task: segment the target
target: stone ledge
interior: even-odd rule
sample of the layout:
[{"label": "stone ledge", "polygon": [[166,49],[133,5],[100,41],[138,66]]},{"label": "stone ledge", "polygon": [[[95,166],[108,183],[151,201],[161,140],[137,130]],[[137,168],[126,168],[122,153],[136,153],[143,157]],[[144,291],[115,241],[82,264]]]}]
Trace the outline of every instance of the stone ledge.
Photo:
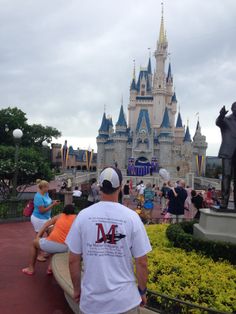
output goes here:
[{"label": "stone ledge", "polygon": [[[54,254],[52,260],[52,266],[53,274],[57,282],[62,289],[63,289],[65,297],[69,305],[73,311],[74,313],[78,314],[80,313],[79,308],[79,304],[75,303],[73,299],[73,287],[69,271],[68,262],[68,253],[57,253],[59,254]],[[149,310],[145,308],[141,308],[141,314],[150,314],[155,312]]]},{"label": "stone ledge", "polygon": [[236,243],[236,227],[235,229],[236,221],[236,213],[231,213],[217,212],[213,210],[208,208],[203,208],[205,209],[200,209],[201,214],[199,223],[194,225],[194,236],[199,238],[212,240],[217,241]]}]

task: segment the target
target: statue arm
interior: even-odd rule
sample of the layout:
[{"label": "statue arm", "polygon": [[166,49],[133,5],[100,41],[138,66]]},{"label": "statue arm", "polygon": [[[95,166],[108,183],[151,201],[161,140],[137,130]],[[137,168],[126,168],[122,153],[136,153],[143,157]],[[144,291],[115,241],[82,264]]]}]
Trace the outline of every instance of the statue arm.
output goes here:
[{"label": "statue arm", "polygon": [[224,116],[223,118],[220,114],[216,120],[216,124],[218,127],[222,127],[224,124]]},{"label": "statue arm", "polygon": [[216,125],[221,128],[222,127],[226,126],[225,125],[225,117],[228,112],[225,108],[225,106],[223,106],[220,111],[220,113],[217,119],[216,120]]}]

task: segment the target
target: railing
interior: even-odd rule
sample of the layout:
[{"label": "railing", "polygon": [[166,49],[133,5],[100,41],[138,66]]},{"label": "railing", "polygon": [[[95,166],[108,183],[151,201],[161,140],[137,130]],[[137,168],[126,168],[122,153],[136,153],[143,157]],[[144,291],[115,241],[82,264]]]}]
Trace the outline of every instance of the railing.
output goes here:
[{"label": "railing", "polygon": [[0,220],[6,219],[17,218],[23,218],[23,208],[25,207],[26,203],[26,201],[22,201],[15,199],[17,200],[1,200],[0,203]]},{"label": "railing", "polygon": [[148,301],[147,308],[152,311],[157,313],[166,314],[220,314],[228,314],[228,313],[208,308],[189,303],[189,302],[179,300],[160,293],[154,292],[148,290],[147,295]]}]

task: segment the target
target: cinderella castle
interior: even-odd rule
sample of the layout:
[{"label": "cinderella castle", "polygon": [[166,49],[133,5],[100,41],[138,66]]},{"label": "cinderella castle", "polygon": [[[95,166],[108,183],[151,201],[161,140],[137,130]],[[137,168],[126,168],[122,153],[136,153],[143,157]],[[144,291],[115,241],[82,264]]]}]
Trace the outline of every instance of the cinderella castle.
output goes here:
[{"label": "cinderella castle", "polygon": [[163,11],[162,12],[160,30],[155,53],[155,70],[152,69],[151,57],[149,57],[147,67],[140,68],[138,78],[136,78],[135,67],[130,87],[130,95],[128,107],[128,119],[122,103],[117,123],[114,126],[111,118],[104,113],[102,119],[97,138],[97,163],[98,171],[108,165],[116,165],[129,175],[143,176],[144,175],[157,172],[160,167],[167,169],[172,177],[184,176],[188,173],[193,173],[200,176],[205,174],[205,161],[207,145],[206,141],[206,137],[202,135],[199,120],[198,120],[193,138],[191,138],[189,126],[183,125],[180,110],[177,114],[177,98],[173,86],[173,76],[170,62],[166,68],[166,61],[168,53],[168,42],[164,26]]}]

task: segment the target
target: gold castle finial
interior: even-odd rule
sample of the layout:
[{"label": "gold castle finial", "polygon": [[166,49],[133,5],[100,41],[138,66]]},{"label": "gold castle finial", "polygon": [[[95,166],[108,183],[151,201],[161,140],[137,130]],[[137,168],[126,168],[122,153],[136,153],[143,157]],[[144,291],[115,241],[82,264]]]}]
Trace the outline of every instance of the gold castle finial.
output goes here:
[{"label": "gold castle finial", "polygon": [[164,7],[163,2],[161,3],[162,9],[161,23],[160,27],[159,40],[159,44],[161,44],[165,42],[166,40],[166,34],[164,28]]}]

